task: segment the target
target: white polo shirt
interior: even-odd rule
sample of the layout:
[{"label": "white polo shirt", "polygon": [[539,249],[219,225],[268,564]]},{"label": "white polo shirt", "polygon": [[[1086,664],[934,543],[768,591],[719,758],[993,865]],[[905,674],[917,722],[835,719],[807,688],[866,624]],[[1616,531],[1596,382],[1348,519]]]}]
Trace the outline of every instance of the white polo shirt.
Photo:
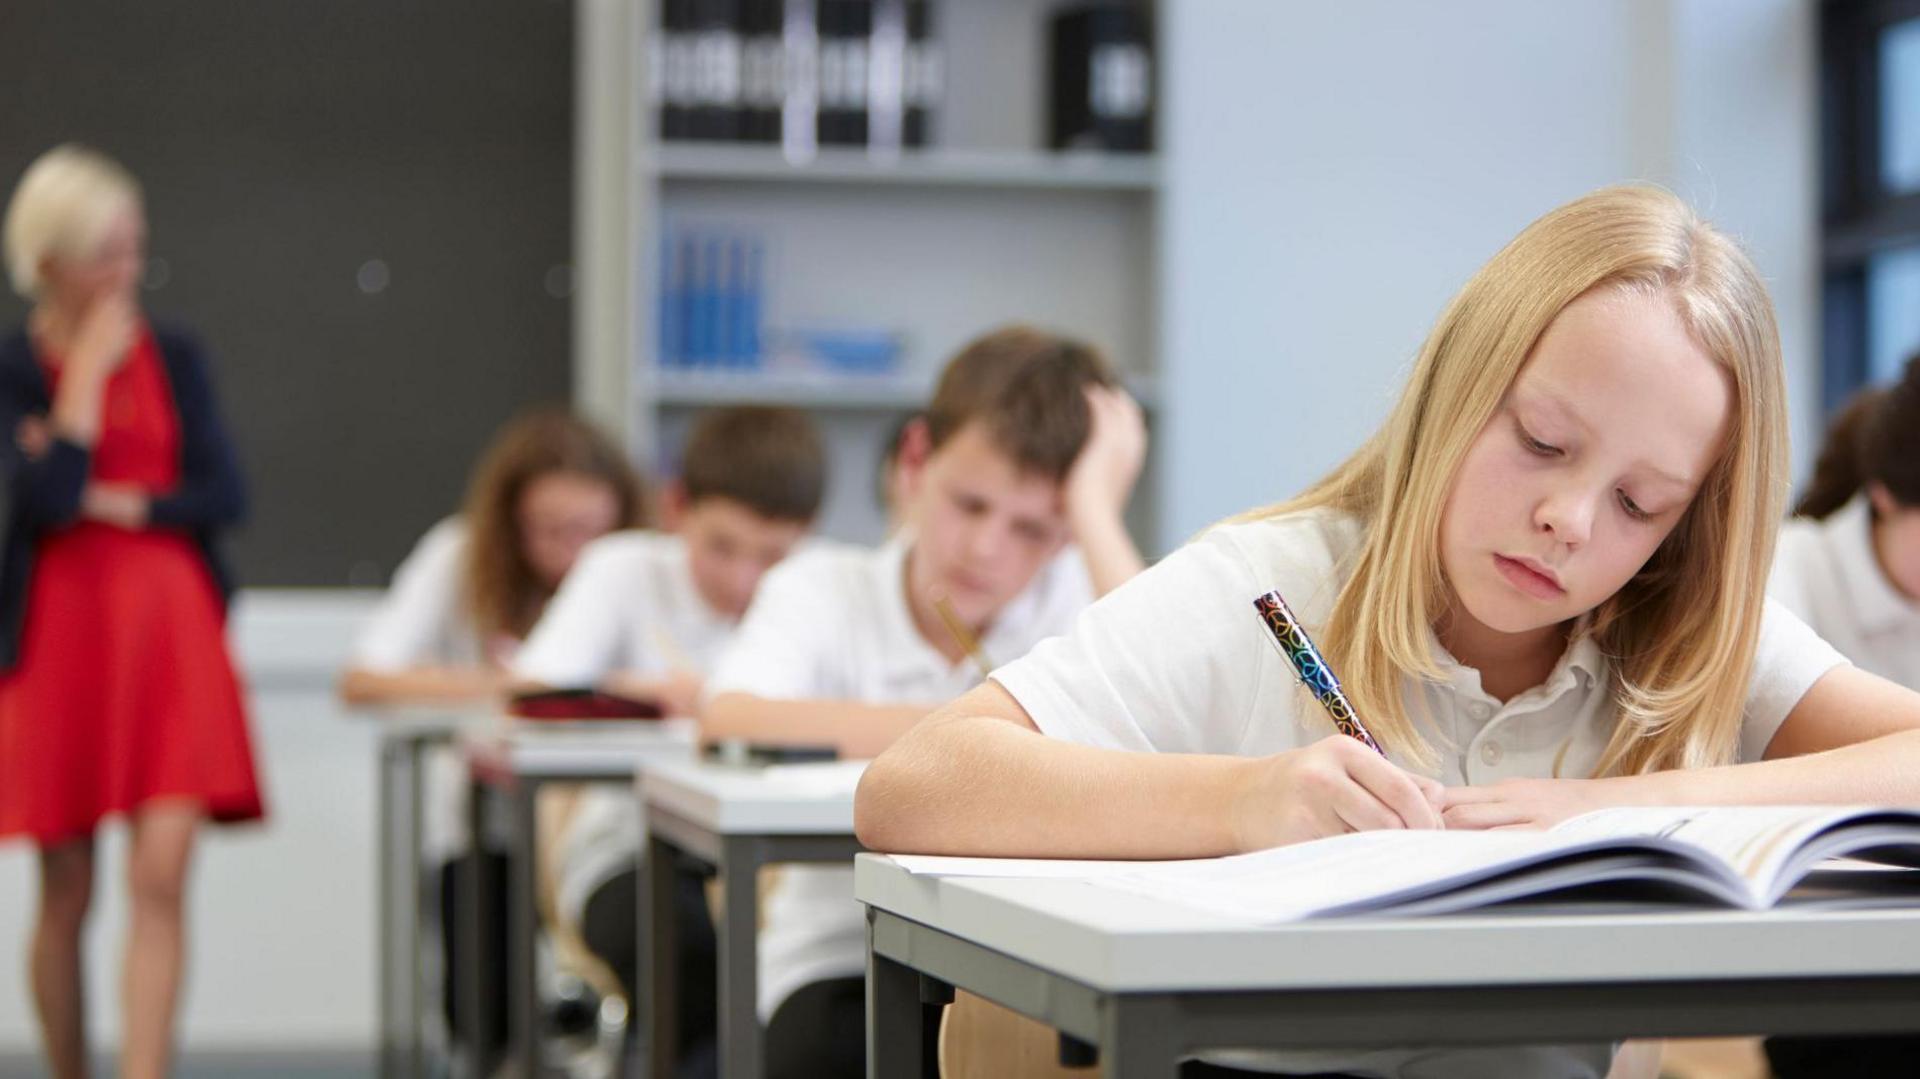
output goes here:
[{"label": "white polo shirt", "polygon": [[[1277,587],[1307,626],[1324,625],[1362,537],[1358,522],[1345,515],[1316,511],[1216,528],[1119,588],[1079,616],[1068,635],[1046,642],[992,676],[1019,701],[1045,735],[1085,744],[1126,750],[1259,756],[1300,748],[1327,736],[1334,728],[1267,634],[1252,605],[1255,597]],[[1590,776],[1614,726],[1607,660],[1589,638],[1576,638],[1544,683],[1503,703],[1482,690],[1478,671],[1462,666],[1434,644],[1445,681],[1407,685],[1407,710],[1440,761],[1428,774],[1450,785],[1484,785],[1510,777],[1548,777],[1564,748],[1560,776]],[[1426,1079],[1508,1076],[1605,1076],[1614,1047],[1604,1044],[1468,1050],[1404,1050],[1210,1054],[1219,1063],[1300,1073],[1339,1072]],[[1738,748],[1741,761],[1758,760],[1788,712],[1822,674],[1845,660],[1783,607],[1768,603]]]},{"label": "white polo shirt", "polygon": [[[840,699],[875,704],[924,705],[929,711],[981,683],[982,675],[971,657],[951,664],[917,631],[906,600],[905,573],[910,537],[898,537],[879,548],[811,551],[788,560],[766,576],[733,642],[707,684],[708,695],[734,691],[774,699]],[[759,944],[759,1013],[764,1022],[795,989],[816,981],[860,975],[864,968],[864,919],[854,896],[851,869],[791,866],[767,902]],[[1063,632],[1092,596],[1092,587],[1080,552],[1070,547],[1048,564],[995,618],[980,643],[990,663],[1021,656],[1047,636]]]},{"label": "white polo shirt", "polygon": [[461,581],[468,543],[464,522],[457,516],[442,520],[425,533],[396,570],[390,587],[356,641],[352,661],[355,667],[382,673],[396,673],[419,667],[481,667],[484,653],[475,630],[461,603]]},{"label": "white polo shirt", "polygon": [[616,671],[652,678],[685,666],[698,673],[709,670],[734,630],[736,621],[710,607],[698,592],[691,575],[685,543],[680,536],[633,529],[604,536],[587,545],[512,663],[515,677],[560,687],[591,686]]},{"label": "white polo shirt", "polygon": [[[615,672],[657,678],[683,667],[695,674],[707,674],[736,628],[737,622],[707,605],[693,581],[685,541],[676,535],[630,529],[604,536],[587,545],[515,658],[512,669],[516,678],[564,687],[596,685]],[[642,826],[630,792],[601,786],[583,787],[557,852],[558,876],[555,899],[562,913],[578,925],[593,891],[636,863],[642,846]]]},{"label": "white polo shirt", "polygon": [[1853,662],[1864,669],[1911,688],[1920,689],[1920,605],[1896,588],[1881,569],[1871,539],[1871,509],[1865,496],[1855,498],[1824,520],[1794,519],[1783,525],[1769,584],[1769,592]]}]

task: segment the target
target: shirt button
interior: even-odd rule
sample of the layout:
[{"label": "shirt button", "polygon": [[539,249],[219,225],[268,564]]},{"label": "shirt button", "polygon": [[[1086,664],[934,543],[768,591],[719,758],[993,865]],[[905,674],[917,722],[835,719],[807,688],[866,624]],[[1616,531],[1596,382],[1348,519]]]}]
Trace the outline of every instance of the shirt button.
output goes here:
[{"label": "shirt button", "polygon": [[1488,741],[1481,744],[1480,755],[1482,762],[1489,766],[1497,766],[1503,758],[1503,751],[1501,745],[1496,741]]},{"label": "shirt button", "polygon": [[1486,720],[1491,714],[1491,710],[1489,706],[1484,703],[1477,702],[1469,705],[1469,712],[1472,717],[1478,720]]}]

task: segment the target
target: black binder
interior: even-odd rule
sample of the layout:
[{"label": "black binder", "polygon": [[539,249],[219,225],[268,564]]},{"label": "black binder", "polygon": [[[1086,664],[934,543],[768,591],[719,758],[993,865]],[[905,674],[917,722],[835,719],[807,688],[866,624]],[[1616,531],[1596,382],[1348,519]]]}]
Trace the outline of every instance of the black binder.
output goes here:
[{"label": "black binder", "polygon": [[1050,24],[1051,94],[1049,113],[1049,146],[1053,148],[1135,152],[1149,151],[1153,100],[1152,56],[1147,13],[1134,5],[1112,1],[1078,5],[1055,14]]},{"label": "black binder", "polygon": [[872,22],[872,0],[818,0],[816,19],[819,36],[819,74],[817,140],[821,146],[864,146],[867,142],[867,70]]}]

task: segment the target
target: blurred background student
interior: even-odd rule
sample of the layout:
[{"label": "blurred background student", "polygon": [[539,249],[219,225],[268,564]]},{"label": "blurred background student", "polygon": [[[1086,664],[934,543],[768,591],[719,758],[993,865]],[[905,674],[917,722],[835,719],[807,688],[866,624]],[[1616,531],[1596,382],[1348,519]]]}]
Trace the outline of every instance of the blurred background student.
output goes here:
[{"label": "blurred background student", "polygon": [[[588,543],[608,533],[645,523],[643,485],[619,448],[592,425],[561,409],[543,409],[524,414],[503,426],[474,468],[462,512],[433,525],[410,552],[356,645],[352,666],[340,677],[339,694],[349,704],[364,706],[435,704],[488,706],[504,694],[513,657]],[[448,749],[428,756],[423,851],[438,880],[442,930],[457,923],[455,878],[463,858],[482,858],[483,886],[498,892],[506,884],[504,855],[474,852],[462,825],[465,789],[456,755]],[[455,1013],[456,985],[469,973],[456,968],[452,951],[446,950],[441,992],[449,1024],[458,1038],[469,1028],[464,1016]],[[481,963],[499,962],[507,944],[504,906],[496,903]],[[495,1000],[490,1030],[505,1031],[505,1000]]]},{"label": "blurred background student", "polygon": [[[1859,391],[1834,418],[1795,517],[1782,528],[1768,592],[1862,669],[1920,690],[1920,355],[1914,356],[1896,383]],[[1842,1075],[1867,1078],[1911,1075],[1920,1057],[1920,1034],[1898,1037],[1769,1039],[1765,1048],[1776,1079]]]},{"label": "blurred background student", "polygon": [[27,326],[0,340],[0,461],[5,468],[8,517],[0,574],[0,838],[22,836],[39,845],[40,899],[28,969],[48,1066],[59,1079],[87,1074],[81,936],[93,891],[95,831],[110,814],[129,820],[131,918],[124,969],[120,1075],[141,1079],[167,1074],[183,963],[183,898],[195,837],[203,819],[238,823],[263,816],[244,704],[224,636],[229,581],[215,539],[245,513],[243,480],[217,410],[201,349],[189,335],[151,326],[137,304],[147,228],[141,190],[131,174],[100,152],[67,144],[46,152],[25,171],[6,211],[4,256],[14,289],[33,303]]},{"label": "blurred background student", "polygon": [[353,663],[340,680],[341,697],[356,705],[484,700],[504,690],[509,663],[587,544],[611,531],[640,527],[645,515],[641,483],[619,448],[591,425],[562,410],[542,410],[514,419],[498,434],[474,470],[463,512],[430,528],[397,570],[391,588],[357,644]]},{"label": "blurred background student", "polygon": [[[819,512],[828,481],[825,450],[813,420],[798,409],[742,405],[707,410],[693,423],[680,456],[680,478],[663,486],[663,507],[672,532],[627,531],[591,543],[512,665],[516,679],[532,687],[600,686],[633,698],[657,702],[670,716],[694,716],[706,676],[735,632],[766,573],[804,543]],[[543,789],[540,813],[547,857],[544,886],[561,963],[602,991],[633,1000],[637,981],[637,871],[644,837],[628,784]],[[678,874],[680,1007],[677,1037],[682,1076],[712,1075],[717,1068],[714,1042],[717,953],[699,874]]]}]

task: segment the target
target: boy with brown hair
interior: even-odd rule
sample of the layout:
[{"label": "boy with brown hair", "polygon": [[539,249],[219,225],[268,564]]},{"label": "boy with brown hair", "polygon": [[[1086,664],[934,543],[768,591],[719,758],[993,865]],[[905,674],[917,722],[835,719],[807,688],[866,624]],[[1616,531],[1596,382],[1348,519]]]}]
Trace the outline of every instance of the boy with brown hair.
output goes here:
[{"label": "boy with brown hair", "polygon": [[741,406],[712,410],[697,421],[686,442],[680,480],[665,487],[663,514],[668,531],[624,530],[589,544],[511,665],[517,681],[555,687],[602,685],[631,696],[661,701],[673,714],[693,714],[704,675],[744,614],[763,575],[810,532],[825,486],[825,454],[811,420],[797,409]]},{"label": "boy with brown hair", "polygon": [[[1012,660],[1046,637],[1063,632],[1078,610],[1140,569],[1140,559],[1121,517],[1144,456],[1145,432],[1139,411],[1097,351],[1083,343],[1025,326],[1011,326],[974,340],[948,363],[923,419],[910,427],[900,446],[908,502],[905,529],[881,548],[808,551],[770,573],[708,684],[702,738],[834,745],[845,758],[872,757],[938,704],[979,683],[994,663]],[[766,1028],[769,1077],[862,1075],[864,930],[848,870],[794,866],[768,901],[759,950],[759,1009]]]}]

